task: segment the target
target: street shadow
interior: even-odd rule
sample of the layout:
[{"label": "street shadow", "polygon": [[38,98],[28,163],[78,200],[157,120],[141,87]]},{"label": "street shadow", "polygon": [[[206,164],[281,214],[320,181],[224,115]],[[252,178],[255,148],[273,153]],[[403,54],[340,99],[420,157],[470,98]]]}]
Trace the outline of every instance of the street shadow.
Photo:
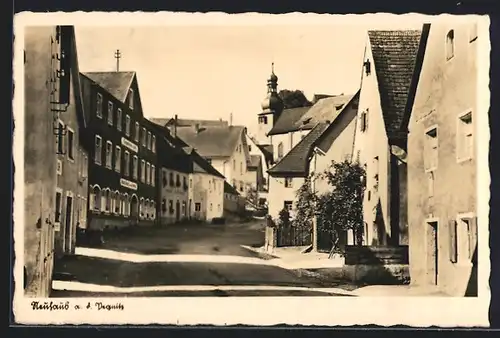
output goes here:
[{"label": "street shadow", "polygon": [[55,263],[55,276],[64,276],[62,280],[76,281],[83,283],[121,287],[135,287],[169,285],[256,285],[324,287],[324,285],[314,278],[304,276],[300,277],[289,270],[274,266],[244,263],[218,263],[196,262],[144,262],[140,263],[76,255],[64,257]]},{"label": "street shadow", "polygon": [[472,258],[472,267],[467,286],[465,294],[465,297],[477,297],[478,295],[478,288],[477,261],[477,245],[476,243]]},{"label": "street shadow", "polygon": [[350,246],[346,246],[345,261],[345,265],[342,270],[342,278],[349,280],[361,285],[402,285],[410,283],[409,273],[407,272],[409,261],[408,250],[408,246],[404,245],[396,246]]}]

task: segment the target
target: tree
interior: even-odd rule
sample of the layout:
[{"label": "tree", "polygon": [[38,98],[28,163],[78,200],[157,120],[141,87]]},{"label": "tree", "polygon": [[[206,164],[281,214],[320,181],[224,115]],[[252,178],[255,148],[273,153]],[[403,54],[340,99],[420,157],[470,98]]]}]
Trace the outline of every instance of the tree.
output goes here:
[{"label": "tree", "polygon": [[311,182],[313,175],[308,176],[304,182],[301,186],[296,193],[297,200],[295,217],[292,222],[295,227],[307,229],[312,230],[312,224],[315,213],[316,206],[315,206],[317,198],[316,195],[312,189]]},{"label": "tree", "polygon": [[282,89],[278,94],[279,96],[282,100],[284,104],[285,109],[301,107],[307,107],[312,105],[313,104],[309,101],[301,90],[294,90]]},{"label": "tree", "polygon": [[332,235],[332,251],[338,251],[340,235],[348,230],[352,230],[356,237],[357,244],[360,244],[359,239],[362,235],[364,222],[363,217],[363,201],[365,186],[366,173],[363,167],[357,162],[352,162],[345,160],[341,162],[332,162],[332,166],[320,175],[322,179],[326,179],[332,189],[328,192],[318,197],[317,202],[317,215],[318,229]]},{"label": "tree", "polygon": [[283,228],[289,227],[291,223],[289,210],[286,208],[284,208],[280,211],[279,216],[279,217],[277,221],[277,226]]}]

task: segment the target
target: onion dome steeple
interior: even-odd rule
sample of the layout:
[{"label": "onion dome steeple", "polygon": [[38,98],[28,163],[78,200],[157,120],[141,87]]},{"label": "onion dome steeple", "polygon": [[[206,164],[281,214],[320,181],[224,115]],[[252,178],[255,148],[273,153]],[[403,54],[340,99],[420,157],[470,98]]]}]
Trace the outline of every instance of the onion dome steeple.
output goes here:
[{"label": "onion dome steeple", "polygon": [[263,101],[261,106],[262,106],[263,113],[275,113],[279,114],[283,110],[284,106],[282,99],[278,95],[278,78],[274,72],[274,63],[272,63],[272,71],[270,76],[267,81],[268,93],[266,97]]}]

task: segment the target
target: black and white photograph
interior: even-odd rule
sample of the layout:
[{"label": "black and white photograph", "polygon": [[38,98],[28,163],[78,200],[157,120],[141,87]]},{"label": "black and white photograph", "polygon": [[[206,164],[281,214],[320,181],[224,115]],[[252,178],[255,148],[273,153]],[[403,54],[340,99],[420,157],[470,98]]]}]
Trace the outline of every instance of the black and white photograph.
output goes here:
[{"label": "black and white photograph", "polygon": [[489,185],[488,154],[489,130],[489,18],[477,15],[367,15],[176,13],[24,13],[14,17],[14,143],[15,187],[14,196],[15,296],[13,305],[16,321],[29,324],[271,324],[337,325],[488,326],[489,297]]}]

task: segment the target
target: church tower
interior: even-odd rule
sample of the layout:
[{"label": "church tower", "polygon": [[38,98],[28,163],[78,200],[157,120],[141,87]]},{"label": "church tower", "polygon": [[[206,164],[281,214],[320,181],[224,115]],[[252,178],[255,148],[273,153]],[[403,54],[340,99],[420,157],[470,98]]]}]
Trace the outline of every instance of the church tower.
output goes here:
[{"label": "church tower", "polygon": [[278,95],[278,78],[274,72],[274,63],[272,63],[272,72],[267,82],[267,95],[261,104],[262,110],[258,115],[258,129],[257,140],[259,144],[271,144],[270,138],[266,135],[272,128],[282,112],[284,108],[284,104],[282,100]]}]

